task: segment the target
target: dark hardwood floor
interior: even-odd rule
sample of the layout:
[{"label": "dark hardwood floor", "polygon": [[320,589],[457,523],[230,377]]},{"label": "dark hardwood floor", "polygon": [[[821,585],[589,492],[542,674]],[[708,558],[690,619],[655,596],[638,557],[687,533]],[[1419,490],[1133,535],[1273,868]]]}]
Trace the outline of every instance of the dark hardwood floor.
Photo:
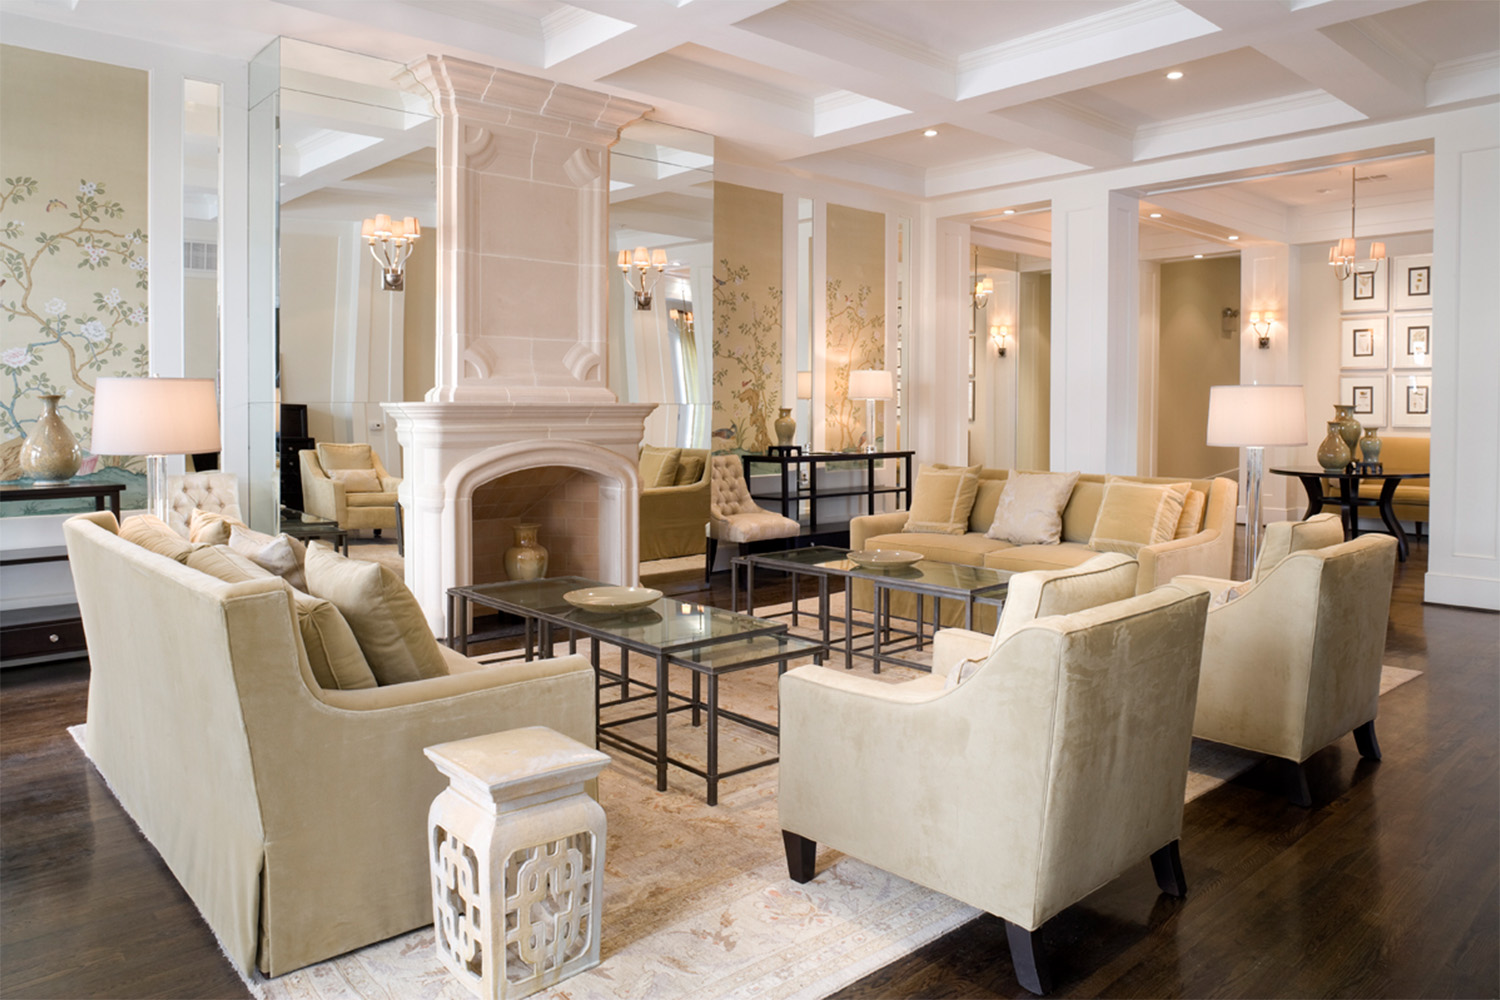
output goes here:
[{"label": "dark hardwood floor", "polygon": [[[1362,762],[1349,736],[1316,755],[1308,766],[1315,807],[1305,811],[1284,802],[1274,768],[1260,767],[1186,806],[1181,852],[1190,890],[1183,901],[1159,895],[1147,863],[1062,913],[1045,929],[1059,996],[1144,997],[1500,997],[1500,616],[1420,603],[1427,544],[1416,542],[1411,561],[1398,566],[1385,662],[1423,670],[1423,676],[1382,698],[1378,728],[1384,762]],[[86,661],[0,670],[0,995],[7,997],[244,997],[249,995],[180,888],[64,730],[86,717]],[[1002,922],[983,916],[837,994],[843,998],[1027,996],[1013,974]],[[663,588],[676,595],[728,605],[727,575],[704,587],[698,574],[684,574]],[[782,589],[756,588],[767,603],[790,596]]]}]

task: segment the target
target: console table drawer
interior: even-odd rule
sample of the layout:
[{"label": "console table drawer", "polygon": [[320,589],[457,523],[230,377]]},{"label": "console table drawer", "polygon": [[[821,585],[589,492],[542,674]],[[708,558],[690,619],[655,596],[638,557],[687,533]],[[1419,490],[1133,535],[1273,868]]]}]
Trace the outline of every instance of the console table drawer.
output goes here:
[{"label": "console table drawer", "polygon": [[0,656],[7,660],[70,652],[83,653],[86,647],[82,622],[76,618],[72,618],[5,626],[0,632],[0,647],[4,648]]}]

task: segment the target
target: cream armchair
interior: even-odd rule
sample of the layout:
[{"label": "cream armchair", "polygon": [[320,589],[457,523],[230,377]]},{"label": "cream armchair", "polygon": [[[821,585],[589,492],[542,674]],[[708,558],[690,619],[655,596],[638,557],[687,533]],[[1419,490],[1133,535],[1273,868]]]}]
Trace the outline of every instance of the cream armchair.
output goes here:
[{"label": "cream armchair", "polygon": [[780,817],[791,878],[802,883],[812,879],[818,842],[1004,918],[1019,980],[1031,992],[1045,992],[1050,982],[1038,932],[1051,917],[1150,855],[1160,889],[1176,897],[1186,893],[1178,849],[1207,593],[1168,585],[1143,595],[1068,615],[1037,619],[1002,640],[972,676],[948,690],[925,679],[894,685],[821,667],[801,667],[780,681]]},{"label": "cream armchair", "polygon": [[314,450],[300,450],[304,512],[335,521],[347,530],[370,528],[378,535],[382,529],[397,529],[396,505],[401,478],[389,476],[376,452],[366,443],[319,443]]},{"label": "cream armchair", "polygon": [[[1303,763],[1317,751],[1352,730],[1360,755],[1373,760],[1381,759],[1374,729],[1397,544],[1391,535],[1367,535],[1350,542],[1286,553],[1267,567],[1257,566],[1256,580],[1246,583],[1191,576],[1178,577],[1173,583],[1202,586],[1228,601],[1209,610],[1193,735],[1286,760],[1289,798],[1297,805],[1309,806],[1311,799]],[[1336,518],[1329,514],[1334,530],[1342,534]]]}]

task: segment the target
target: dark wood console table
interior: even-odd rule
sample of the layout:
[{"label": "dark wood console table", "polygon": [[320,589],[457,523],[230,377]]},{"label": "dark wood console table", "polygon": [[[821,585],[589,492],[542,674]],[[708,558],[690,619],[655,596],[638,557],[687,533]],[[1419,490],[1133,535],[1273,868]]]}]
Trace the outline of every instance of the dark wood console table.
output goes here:
[{"label": "dark wood console table", "polygon": [[[1392,506],[1395,490],[1403,481],[1429,478],[1428,472],[1330,472],[1320,467],[1271,468],[1273,474],[1296,477],[1301,481],[1310,502],[1303,518],[1312,517],[1330,503],[1341,506],[1346,541],[1358,536],[1358,508],[1362,506],[1376,506],[1384,524],[1397,541],[1399,559],[1404,562],[1408,557],[1408,543],[1404,529],[1394,514]],[[1360,497],[1359,488],[1361,481],[1382,482],[1379,498]],[[1335,496],[1324,493],[1325,479],[1338,479],[1340,492]]]},{"label": "dark wood console table", "polygon": [[[751,495],[753,499],[779,502],[781,516],[797,519],[796,506],[803,500],[809,500],[809,532],[818,531],[817,500],[838,497],[866,497],[866,514],[874,514],[875,496],[882,494],[905,494],[905,506],[910,507],[912,496],[914,451],[898,451],[835,453],[797,453],[747,454],[741,456],[747,484],[751,484],[751,465],[773,465],[779,467],[780,490],[776,493],[755,493],[752,484]],[[864,466],[864,485],[858,488],[818,489],[819,466],[846,463]],[[901,460],[904,464],[904,470],[894,486],[878,486],[875,481],[875,463],[887,459]],[[808,466],[808,485],[804,488],[801,484],[801,466]]]}]

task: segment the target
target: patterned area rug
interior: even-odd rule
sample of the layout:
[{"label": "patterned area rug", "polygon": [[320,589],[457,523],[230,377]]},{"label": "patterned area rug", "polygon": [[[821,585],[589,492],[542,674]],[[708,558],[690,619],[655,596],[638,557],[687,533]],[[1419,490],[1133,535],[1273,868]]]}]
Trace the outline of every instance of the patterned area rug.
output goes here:
[{"label": "patterned area rug", "polygon": [[[553,1000],[770,998],[812,1000],[838,990],[977,916],[975,909],[828,849],[819,850],[819,876],[804,886],[787,878],[776,808],[777,768],[773,765],[722,781],[718,807],[704,804],[704,781],[673,767],[667,792],[656,792],[652,767],[618,752],[598,783],[608,821],[601,965],[539,995]],[[436,962],[430,926],[272,980],[255,975],[248,986],[267,1000],[455,1000],[471,995]],[[1195,740],[1185,800],[1191,801],[1253,766],[1261,756]],[[775,720],[776,670],[765,666],[730,675],[721,682],[721,705],[761,719]],[[721,766],[726,769],[775,755],[775,739],[726,722],[721,733]],[[701,766],[706,737],[682,712],[671,715],[669,742],[672,752]],[[877,676],[859,659],[853,671],[894,684],[918,675],[916,671],[888,666]],[[1382,694],[1420,673],[1387,666],[1382,679]],[[649,681],[652,671],[644,660],[632,661],[632,676]],[[653,723],[643,721],[633,736],[649,744],[654,738]],[[686,673],[672,678],[673,689],[688,690]],[[790,609],[790,605],[758,609],[763,616]]]}]

